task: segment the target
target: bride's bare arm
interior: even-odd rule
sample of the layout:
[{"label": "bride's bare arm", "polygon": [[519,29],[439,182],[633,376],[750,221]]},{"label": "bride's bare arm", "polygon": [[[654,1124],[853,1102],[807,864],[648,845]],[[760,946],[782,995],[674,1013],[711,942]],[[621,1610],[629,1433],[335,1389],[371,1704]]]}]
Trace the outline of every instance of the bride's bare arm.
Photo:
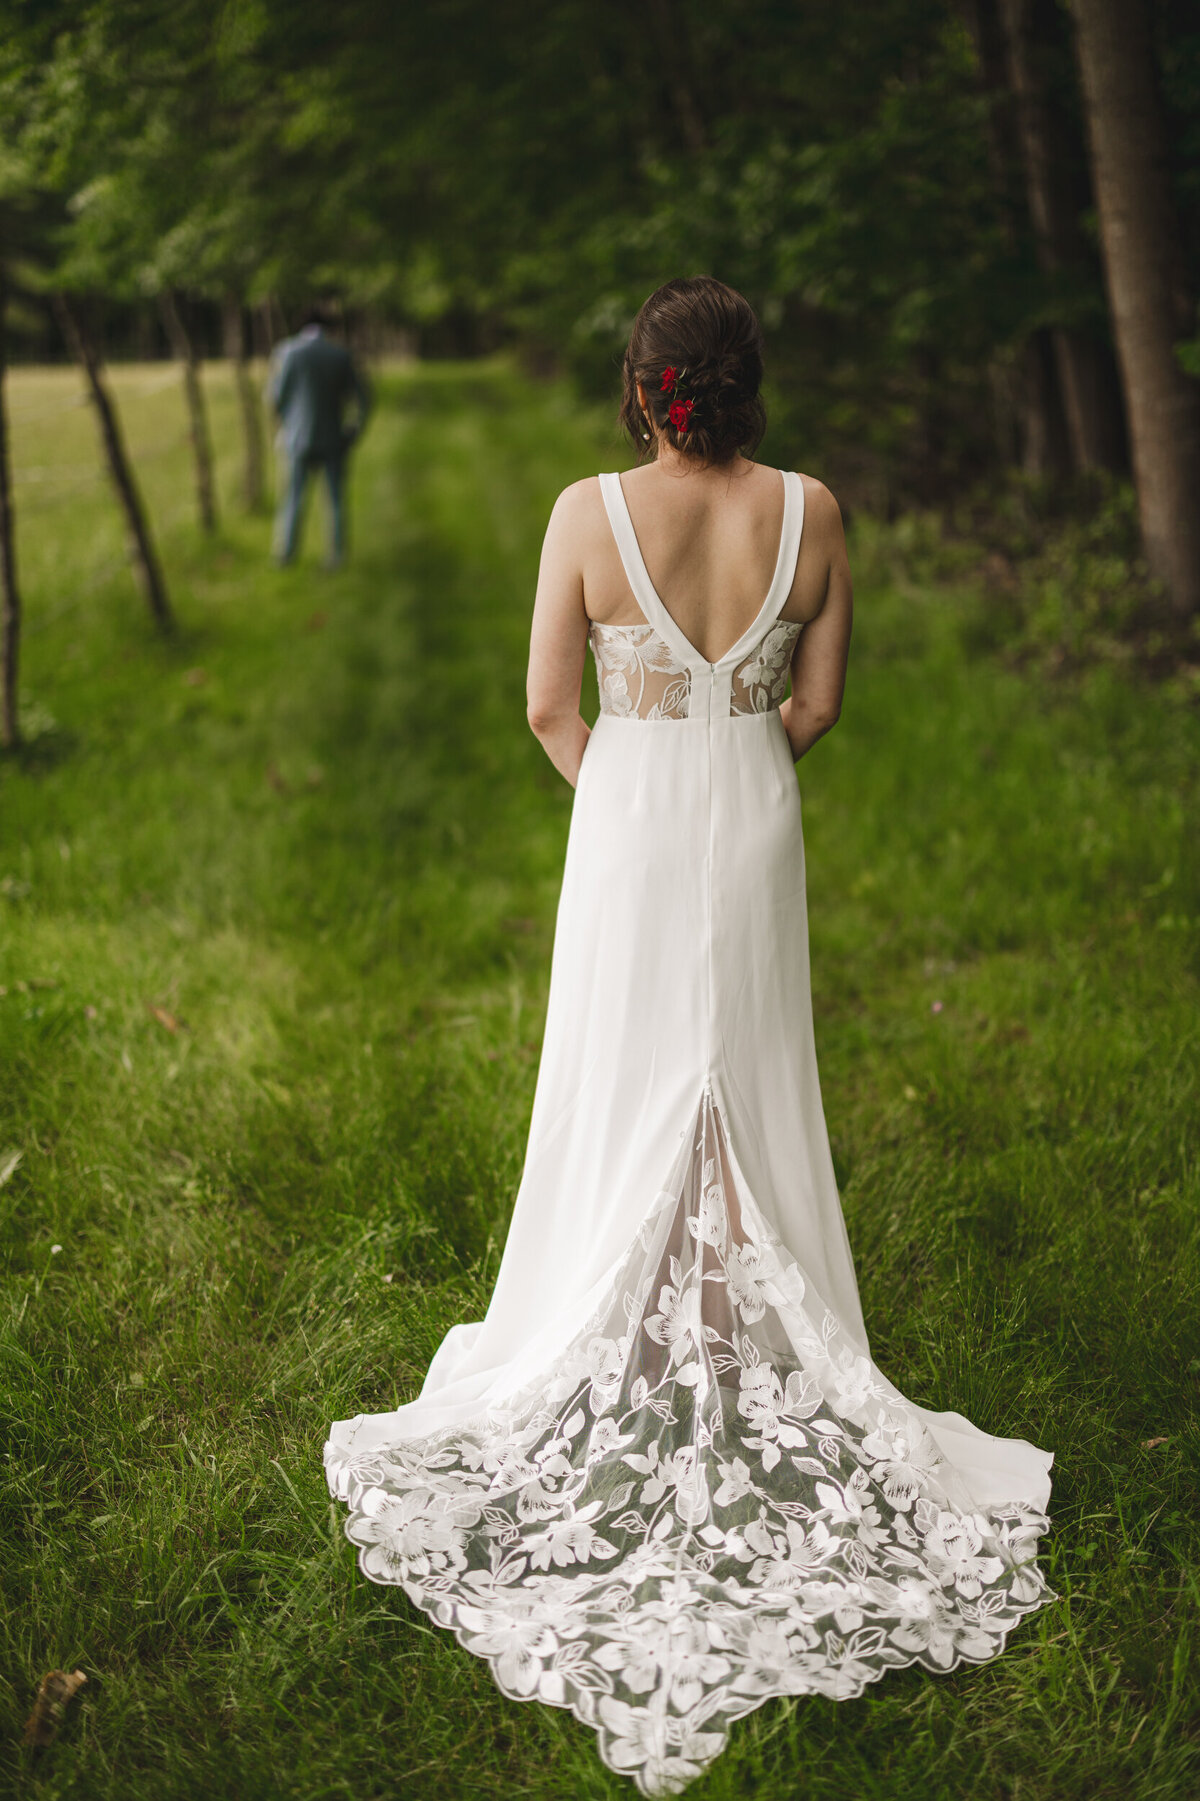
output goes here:
[{"label": "bride's bare arm", "polygon": [[852,586],[840,509],[830,491],[815,482],[807,488],[805,534],[812,533],[828,571],[824,598],[819,612],[805,625],[798,641],[791,669],[791,694],[780,710],[794,759],[798,760],[839,720],[852,626]]},{"label": "bride's bare arm", "polygon": [[590,730],[578,711],[589,624],[584,607],[582,567],[579,552],[584,483],[578,483],[562,492],[554,506],[544,539],[533,615],[527,683],[527,712],[530,726],[555,766],[574,787]]}]

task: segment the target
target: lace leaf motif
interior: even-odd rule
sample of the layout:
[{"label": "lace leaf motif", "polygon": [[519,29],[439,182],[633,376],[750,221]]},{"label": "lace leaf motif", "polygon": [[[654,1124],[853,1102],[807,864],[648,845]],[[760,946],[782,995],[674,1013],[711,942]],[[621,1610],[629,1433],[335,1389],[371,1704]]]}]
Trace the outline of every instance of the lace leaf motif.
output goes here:
[{"label": "lace leaf motif", "polygon": [[772,626],[751,656],[734,670],[731,711],[734,715],[748,713],[764,713],[778,708],[786,697],[789,683],[791,661],[802,627],[799,623],[779,621]]},{"label": "lace leaf motif", "polygon": [[649,719],[680,719],[688,717],[692,675],[687,665],[677,660],[666,643],[650,625],[612,626],[593,623],[589,631],[597,669],[602,711],[616,716]]},{"label": "lace leaf motif", "polygon": [[[692,673],[649,624],[616,626],[592,623],[590,637],[596,663],[602,711],[622,718],[683,719],[689,716]],[[732,673],[730,714],[766,713],[780,706],[787,693],[792,655],[802,627],[794,622],[775,622],[754,650]]]},{"label": "lace leaf motif", "polygon": [[597,1731],[602,1758],[649,1796],[678,1793],[722,1750],[730,1723],[772,1695],[855,1696],[889,1669],[916,1663],[938,1672],[996,1657],[1019,1619],[1055,1599],[1034,1560],[1046,1515],[1020,1504],[978,1510],[939,1454],[917,1415],[807,1289],[802,1273],[741,1188],[713,1102],[704,1099],[687,1172],[675,1191],[661,1194],[606,1299],[547,1376],[467,1430],[358,1456],[328,1449],[329,1484],[351,1509],[346,1528],[368,1578],[392,1584],[486,1660],[505,1694],[567,1707]]}]

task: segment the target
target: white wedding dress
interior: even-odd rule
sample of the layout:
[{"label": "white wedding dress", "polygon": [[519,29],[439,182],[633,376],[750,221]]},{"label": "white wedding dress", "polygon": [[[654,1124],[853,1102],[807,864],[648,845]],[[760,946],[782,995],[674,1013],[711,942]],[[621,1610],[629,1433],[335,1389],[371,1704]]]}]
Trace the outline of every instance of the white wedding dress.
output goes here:
[{"label": "white wedding dress", "polygon": [[327,1472],[367,1577],[396,1586],[488,1664],[505,1695],[564,1706],[596,1730],[603,1759],[649,1795],[678,1793],[722,1750],[730,1723],[774,1695],[856,1696],[887,1670],[917,1663],[934,1672],[995,1658],[1022,1617],[1055,1599],[1035,1561],[1049,1497],[1052,1453],[908,1401],[872,1362],[822,1114],[811,1014],[801,802],[780,712],[799,626],[777,619],[792,585],[805,510],[801,479],[788,473],[778,566],[757,620],[716,664],[705,661],[679,630],[650,583],[616,474],[599,480],[642,625],[591,628],[603,704],[579,772],[557,921],[546,1029],[523,1177],[487,1317],[448,1332],[411,1404],[334,1424],[326,1450]]}]

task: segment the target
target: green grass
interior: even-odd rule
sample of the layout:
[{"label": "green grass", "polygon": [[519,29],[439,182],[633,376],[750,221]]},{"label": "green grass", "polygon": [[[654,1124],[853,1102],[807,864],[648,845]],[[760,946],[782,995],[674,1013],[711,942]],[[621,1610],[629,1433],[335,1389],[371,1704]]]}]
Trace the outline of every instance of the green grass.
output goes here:
[{"label": "green grass", "polygon": [[[156,642],[120,558],[121,538],[72,373],[22,373],[10,383],[29,629],[23,682],[34,736],[0,772],[0,1149],[23,1153],[0,1195],[3,1225],[2,1688],[4,1785],[36,1798],[619,1797],[633,1790],[599,1766],[589,1732],[558,1711],[504,1700],[481,1663],[357,1571],[319,1467],[327,1421],[411,1397],[445,1327],[485,1305],[518,1176],[534,1083],[570,797],[523,725],[524,646],[541,529],[559,485],[619,460],[604,420],[497,367],[392,371],[353,475],[353,563],[336,577],[320,572],[313,511],[306,563],[286,573],[267,566],[268,522],[237,515],[235,409],[222,371],[209,373],[226,508],[217,543],[195,534],[177,382],[157,366],[115,378],[184,627],[177,645]],[[1106,665],[1054,686],[989,654],[982,593],[916,588],[887,535],[862,524],[852,548],[860,611],[844,722],[802,765],[822,1086],[876,1359],[911,1397],[1056,1451],[1047,1573],[1063,1599],[1024,1626],[995,1665],[946,1677],[898,1672],[854,1703],[772,1702],[743,1721],[695,1797],[896,1801],[1192,1796],[1200,1784],[1196,1517],[1200,1319],[1197,1207],[1197,719],[1177,698]],[[59,1742],[33,1762],[14,1743],[42,1671],[79,1665],[90,1677]]]}]

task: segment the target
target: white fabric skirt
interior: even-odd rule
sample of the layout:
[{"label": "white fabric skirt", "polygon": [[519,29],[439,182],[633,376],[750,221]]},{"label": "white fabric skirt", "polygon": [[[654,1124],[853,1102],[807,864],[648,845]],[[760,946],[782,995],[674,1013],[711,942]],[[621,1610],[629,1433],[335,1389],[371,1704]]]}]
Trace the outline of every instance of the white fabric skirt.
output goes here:
[{"label": "white fabric skirt", "polygon": [[586,748],[574,803],[554,947],[549,1008],[524,1173],[487,1317],[447,1333],[418,1397],[398,1410],[335,1423],[325,1455],[331,1488],[350,1506],[347,1528],[368,1577],[395,1585],[488,1662],[505,1693],[567,1706],[597,1730],[603,1757],[650,1794],[678,1792],[721,1750],[728,1723],[773,1694],[855,1695],[890,1668],[918,1661],[933,1671],[994,1658],[1019,1619],[1054,1599],[1034,1559],[1049,1497],[1052,1453],[910,1402],[872,1361],[824,1123],[813,1036],[800,793],[780,713],[650,720],[601,715]]}]

